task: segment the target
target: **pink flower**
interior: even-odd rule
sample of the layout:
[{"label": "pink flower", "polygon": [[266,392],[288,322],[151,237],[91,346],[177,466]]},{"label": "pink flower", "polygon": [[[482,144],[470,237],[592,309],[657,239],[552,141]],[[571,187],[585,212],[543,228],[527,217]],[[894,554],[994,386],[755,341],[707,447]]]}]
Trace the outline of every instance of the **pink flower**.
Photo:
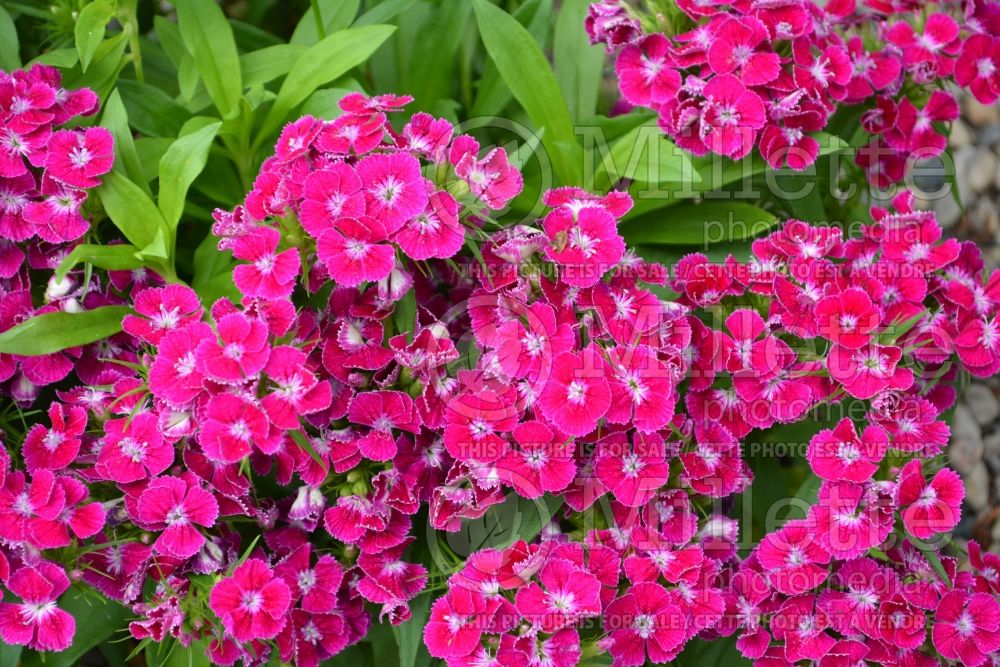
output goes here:
[{"label": "pink flower", "polygon": [[212,527],[219,513],[218,504],[212,494],[198,486],[177,477],[158,477],[151,482],[138,498],[138,519],[147,524],[151,530],[162,530],[153,545],[155,551],[185,559],[195,555],[205,543],[205,539],[195,526]]},{"label": "pink flower", "polygon": [[702,119],[706,134],[704,141],[712,151],[735,160],[745,157],[753,148],[757,133],[766,124],[766,111],[762,100],[758,94],[750,90],[736,77],[730,74],[724,74],[713,78],[704,88],[702,93],[706,99],[706,106]]},{"label": "pink flower", "polygon": [[54,133],[49,140],[45,165],[47,174],[67,185],[79,188],[92,188],[101,184],[98,177],[110,171],[114,158],[114,143],[111,133],[103,127],[90,127],[83,131],[61,130]]},{"label": "pink flower", "polygon": [[811,468],[816,475],[825,480],[861,483],[868,481],[877,470],[886,452],[889,440],[888,435],[883,429],[877,426],[868,426],[859,438],[853,422],[848,418],[840,420],[833,430],[827,429],[821,430],[810,440],[807,457]]},{"label": "pink flower", "polygon": [[268,419],[258,406],[243,398],[232,394],[217,394],[210,399],[204,409],[204,424],[198,439],[206,455],[210,460],[225,463],[234,463],[242,459],[251,452],[255,443],[258,447],[267,448]]},{"label": "pink flower", "polygon": [[816,598],[809,595],[802,595],[788,600],[779,608],[772,618],[771,627],[776,639],[785,641],[785,659],[792,664],[805,660],[819,660],[825,657],[837,642],[827,631],[830,625],[830,619],[824,611],[816,606]]},{"label": "pink flower", "polygon": [[6,583],[9,590],[22,599],[20,603],[0,602],[0,635],[7,644],[25,645],[32,649],[42,651],[62,651],[69,647],[75,633],[75,619],[70,614],[56,606],[56,600],[69,588],[69,580],[62,568],[48,561],[40,560],[32,566],[23,566],[11,575]]},{"label": "pink flower", "polygon": [[932,637],[934,646],[943,657],[949,660],[958,661],[969,667],[976,667],[988,662],[1000,649],[1000,606],[994,596],[984,593],[969,594],[955,589],[943,596],[936,609]]},{"label": "pink flower", "polygon": [[233,280],[236,286],[245,297],[257,297],[265,299],[277,299],[288,296],[293,290],[300,267],[298,250],[294,247],[277,253],[281,234],[276,229],[261,226],[252,233],[238,238],[233,245],[233,257],[250,263],[237,265],[233,270]]},{"label": "pink flower", "polygon": [[164,441],[159,425],[157,416],[151,412],[141,412],[131,417],[108,420],[105,424],[105,432],[104,443],[98,455],[97,466],[103,476],[120,483],[134,482],[158,475],[168,468],[174,461],[174,449],[172,445]]},{"label": "pink flower", "polygon": [[45,197],[29,203],[24,210],[23,216],[26,221],[34,225],[34,232],[42,239],[51,243],[61,243],[76,240],[88,231],[90,226],[80,213],[80,209],[86,198],[86,193],[72,189],[64,189],[53,182],[42,184]]},{"label": "pink flower", "polygon": [[574,446],[571,440],[555,432],[542,422],[533,420],[518,424],[513,431],[513,437],[518,447],[511,448],[497,464],[498,475],[503,482],[513,487],[520,496],[530,499],[541,497],[545,493],[559,493],[568,487],[577,473],[573,455]]},{"label": "pink flower", "polygon": [[149,374],[149,385],[151,393],[159,399],[175,407],[185,406],[197,397],[204,389],[205,376],[197,368],[196,350],[203,341],[211,344],[215,344],[215,334],[207,324],[200,322],[194,322],[180,329],[168,333],[160,339],[157,350],[157,354],[150,367]]},{"label": "pink flower", "polygon": [[566,206],[554,210],[545,217],[542,224],[551,244],[545,250],[548,257],[563,268],[559,277],[565,283],[578,287],[590,287],[596,284],[605,273],[619,263],[624,255],[625,245],[617,230],[617,222],[613,215],[602,208],[587,207],[575,212]]},{"label": "pink flower", "polygon": [[195,291],[185,285],[171,284],[160,288],[147,288],[140,291],[134,296],[133,307],[137,314],[127,314],[123,320],[123,328],[127,333],[140,338],[150,344],[157,345],[168,332],[180,329],[193,322],[200,321],[203,311],[200,301]]},{"label": "pink flower", "polygon": [[909,70],[923,63],[931,63],[932,70],[946,76],[951,73],[951,59],[946,56],[957,51],[957,42],[960,32],[960,25],[950,16],[943,13],[932,13],[923,24],[923,34],[918,34],[912,25],[906,21],[899,21],[891,25],[886,32],[886,40],[902,50],[904,66]]},{"label": "pink flower", "polygon": [[479,592],[463,587],[457,587],[449,590],[446,595],[436,600],[431,608],[430,615],[423,631],[424,643],[432,657],[445,659],[460,658],[470,655],[479,645],[485,626],[484,622],[487,609],[487,601]]},{"label": "pink flower", "polygon": [[512,431],[517,424],[517,414],[516,409],[505,395],[499,395],[490,390],[485,389],[474,393],[465,393],[448,400],[445,416],[444,444],[449,454],[461,461],[470,459],[482,462],[491,462],[497,460],[506,453],[507,444],[498,434]]},{"label": "pink flower", "polygon": [[300,221],[304,229],[315,238],[320,237],[323,232],[333,228],[340,218],[357,218],[364,215],[366,208],[361,179],[349,164],[342,162],[337,162],[325,168],[312,172],[305,180],[303,186],[303,199],[300,209]]},{"label": "pink flower", "polygon": [[795,64],[794,75],[796,83],[803,89],[820,94],[827,93],[835,99],[842,99],[846,94],[845,86],[850,83],[852,76],[852,63],[847,52],[843,47],[834,45],[828,46],[818,55],[814,54],[810,43],[804,39],[795,42],[793,47]]},{"label": "pink flower", "polygon": [[544,416],[562,432],[575,436],[585,435],[594,429],[611,405],[611,392],[607,379],[607,365],[598,347],[593,343],[579,352],[564,352],[554,357],[552,371],[538,399],[538,406]]},{"label": "pink flower", "polygon": [[815,589],[825,581],[829,574],[827,565],[830,561],[830,554],[822,547],[809,522],[800,520],[787,522],[779,531],[770,533],[763,538],[756,551],[757,558],[775,589],[787,595],[799,595]]},{"label": "pink flower", "polygon": [[666,363],[660,360],[654,348],[644,345],[639,345],[632,348],[616,347],[609,352],[609,364],[611,371],[612,402],[605,418],[611,423],[629,424],[641,433],[651,433],[665,427],[674,416],[677,397],[674,370]]},{"label": "pink flower", "polygon": [[377,219],[382,225],[388,235],[395,233],[408,221],[424,210],[429,200],[418,160],[408,153],[373,154],[360,160],[356,166],[356,171],[362,182],[362,187],[367,205],[367,215]]},{"label": "pink flower", "polygon": [[917,109],[908,98],[903,98],[898,107],[898,118],[895,130],[887,135],[888,142],[899,150],[911,153],[917,158],[922,159],[939,155],[943,152],[947,145],[947,137],[938,133],[934,128],[934,123],[944,123],[956,120],[960,113],[957,101],[952,94],[941,91],[934,91],[922,109]]},{"label": "pink flower", "polygon": [[653,107],[673,100],[681,86],[681,75],[674,67],[674,62],[670,55],[670,43],[664,35],[656,33],[647,36],[635,43],[625,46],[619,54],[615,67],[623,97],[632,104]]},{"label": "pink flower", "polygon": [[344,577],[343,567],[331,555],[323,555],[318,558],[315,565],[311,565],[311,548],[309,544],[304,544],[298,548],[276,566],[275,571],[286,583],[290,588],[293,602],[301,601],[301,607],[306,611],[325,614],[335,611],[337,604],[337,594]]},{"label": "pink flower", "polygon": [[622,596],[614,600],[608,607],[604,616],[604,625],[611,641],[610,651],[613,667],[639,667],[646,664],[647,656],[652,663],[663,663],[672,660],[687,636],[686,625],[683,614],[670,593],[659,584],[642,582],[634,585]]},{"label": "pink flower", "polygon": [[23,447],[23,456],[26,468],[31,471],[41,468],[56,470],[64,468],[74,461],[82,444],[82,436],[87,424],[87,411],[78,405],[67,408],[64,404],[56,402],[49,407],[48,414],[51,425],[48,429],[43,425],[37,424],[31,428],[25,436]]},{"label": "pink flower", "polygon": [[226,384],[237,384],[255,376],[263,369],[267,362],[269,353],[267,325],[261,319],[251,318],[240,312],[232,312],[222,316],[218,321],[216,328],[218,339],[207,339],[202,341],[196,349],[196,369],[207,378]]},{"label": "pink flower", "polygon": [[426,208],[401,228],[393,238],[407,256],[415,260],[434,258],[446,259],[456,254],[465,242],[465,233],[458,218],[459,204],[447,191],[432,191]]},{"label": "pink flower", "polygon": [[351,401],[348,413],[349,420],[353,423],[371,427],[371,431],[359,439],[357,443],[363,456],[373,461],[387,461],[394,457],[397,449],[393,430],[397,429],[417,433],[420,429],[420,420],[413,400],[405,393],[398,391],[376,391],[356,394]]},{"label": "pink flower", "polygon": [[66,497],[64,487],[58,483],[54,473],[45,469],[38,469],[34,474],[30,483],[26,483],[24,474],[20,471],[7,474],[4,485],[0,489],[0,537],[10,541],[19,542],[32,541],[32,529],[43,528],[48,532],[55,526],[55,521],[65,509]]},{"label": "pink flower", "polygon": [[926,539],[937,533],[947,532],[956,526],[961,516],[961,504],[965,494],[964,484],[958,474],[947,468],[940,470],[929,483],[925,480],[920,459],[914,459],[905,465],[900,473],[896,496],[906,530],[919,539]]},{"label": "pink flower", "polygon": [[955,80],[958,85],[969,89],[979,102],[986,105],[993,104],[1000,96],[1000,39],[991,35],[976,34],[968,37],[963,44],[961,53],[955,63]]},{"label": "pink flower", "polygon": [[[363,282],[376,282],[389,276],[395,266],[394,249],[388,242],[388,234],[382,223],[371,217],[356,218],[340,218],[333,229],[323,232],[317,242],[317,254],[333,280],[346,287],[356,286]],[[405,224],[405,219],[400,225]]]},{"label": "pink flower", "polygon": [[221,620],[227,632],[240,643],[274,638],[286,623],[285,617],[291,598],[289,587],[282,579],[276,577],[274,572],[266,562],[257,558],[250,558],[236,568],[231,575],[215,584],[209,596],[209,604],[212,610]]},{"label": "pink flower", "polygon": [[525,619],[544,632],[552,633],[575,623],[581,619],[598,615],[601,610],[600,596],[601,584],[593,574],[563,558],[555,558],[548,561],[542,568],[538,578],[540,583],[531,582],[518,590],[516,598],[517,609]]},{"label": "pink flower", "polygon": [[857,350],[850,350],[836,343],[832,348],[827,359],[827,367],[832,378],[840,382],[851,396],[859,399],[866,400],[887,389],[906,390],[913,384],[913,374],[911,370],[897,366],[902,357],[902,348],[871,343]]},{"label": "pink flower", "polygon": [[735,73],[745,85],[754,86],[766,84],[777,78],[781,68],[779,55],[769,50],[760,49],[761,44],[769,41],[768,30],[757,18],[744,17],[739,19],[729,19],[715,30],[714,39],[708,53],[708,61],[715,74],[726,74]]},{"label": "pink flower", "polygon": [[649,501],[666,482],[669,476],[669,464],[666,457],[666,446],[661,436],[656,432],[648,434],[634,433],[631,444],[627,433],[614,433],[598,441],[596,451],[595,472],[600,480],[619,502],[628,507],[639,507]]},{"label": "pink flower", "polygon": [[502,148],[494,148],[481,161],[472,153],[467,153],[455,166],[455,174],[468,183],[471,192],[486,204],[489,209],[496,210],[502,209],[516,196],[520,193],[523,187],[521,172],[509,163],[506,151]]},{"label": "pink flower", "polygon": [[898,594],[894,597],[880,602],[875,623],[876,635],[890,646],[899,649],[916,649],[925,642],[926,634],[926,617],[923,611],[906,601],[902,596]]},{"label": "pink flower", "polygon": [[866,292],[858,288],[850,288],[845,291],[822,298],[817,303],[815,309],[815,317],[818,324],[818,333],[833,342],[851,350],[856,350],[867,344],[871,338],[871,334],[878,326],[881,320],[881,313]]},{"label": "pink flower", "polygon": [[287,430],[297,429],[300,424],[300,417],[321,411],[329,407],[332,401],[332,390],[328,380],[319,381],[307,367],[307,355],[298,349],[288,346],[279,346],[272,349],[266,366],[263,371],[272,384],[269,391],[261,400],[261,404],[270,420],[278,427]]}]

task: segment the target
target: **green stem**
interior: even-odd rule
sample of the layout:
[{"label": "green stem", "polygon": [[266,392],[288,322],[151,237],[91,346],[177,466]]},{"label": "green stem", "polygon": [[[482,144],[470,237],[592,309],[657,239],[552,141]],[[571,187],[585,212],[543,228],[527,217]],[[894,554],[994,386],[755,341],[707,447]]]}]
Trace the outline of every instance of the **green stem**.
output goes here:
[{"label": "green stem", "polygon": [[324,23],[322,17],[318,0],[310,0],[316,26],[318,40],[323,40],[326,36]]}]

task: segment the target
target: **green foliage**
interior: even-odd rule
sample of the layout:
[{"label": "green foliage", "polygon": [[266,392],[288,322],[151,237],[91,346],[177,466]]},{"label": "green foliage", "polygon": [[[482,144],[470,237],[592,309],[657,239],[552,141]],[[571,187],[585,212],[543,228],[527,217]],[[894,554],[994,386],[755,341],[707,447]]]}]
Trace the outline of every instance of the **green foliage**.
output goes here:
[{"label": "green foliage", "polygon": [[121,331],[122,318],[131,310],[126,306],[104,306],[92,310],[76,313],[58,311],[37,315],[0,334],[0,353],[30,356],[37,356],[53,353],[65,349],[84,345],[98,341]]}]

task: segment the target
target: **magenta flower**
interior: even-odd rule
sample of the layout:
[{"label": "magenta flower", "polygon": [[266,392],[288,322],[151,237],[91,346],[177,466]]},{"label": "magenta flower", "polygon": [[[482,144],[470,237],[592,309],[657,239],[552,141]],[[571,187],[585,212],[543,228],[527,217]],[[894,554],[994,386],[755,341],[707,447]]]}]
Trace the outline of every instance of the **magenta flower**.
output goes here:
[{"label": "magenta flower", "polygon": [[615,497],[622,504],[629,507],[640,507],[650,500],[669,478],[669,465],[666,458],[667,449],[662,437],[657,432],[647,434],[637,433],[630,439],[626,433],[614,433],[598,441],[594,469],[601,482]]},{"label": "magenta flower", "polygon": [[395,456],[397,449],[393,429],[417,433],[420,429],[420,420],[413,400],[405,393],[398,391],[375,391],[356,394],[351,401],[348,412],[348,417],[352,423],[369,426],[372,431],[358,439],[357,444],[363,456],[373,461],[387,461]]},{"label": "magenta flower", "polygon": [[609,351],[609,364],[611,371],[612,403],[606,415],[607,422],[619,424],[630,424],[641,433],[651,433],[665,427],[674,416],[677,398],[675,370],[659,359],[655,349],[644,344],[630,349],[618,347]]},{"label": "magenta flower", "polygon": [[859,437],[853,423],[848,417],[838,422],[834,429],[824,429],[817,433],[810,441],[806,456],[814,473],[824,480],[862,483],[868,481],[877,470],[886,453],[889,441],[888,434],[878,426],[868,426]]},{"label": "magenta flower", "polygon": [[40,424],[33,426],[24,437],[23,454],[26,469],[32,471],[42,468],[58,470],[66,467],[75,460],[82,443],[81,437],[86,429],[87,421],[87,411],[78,405],[67,408],[64,404],[56,402],[49,407],[48,414],[51,425],[48,429]]},{"label": "magenta flower", "polygon": [[356,165],[356,171],[361,180],[367,206],[367,215],[377,219],[389,235],[395,233],[408,221],[416,216],[424,210],[428,201],[428,195],[420,169],[420,164],[412,155],[401,153],[370,155],[360,160]]},{"label": "magenta flower", "polygon": [[191,323],[200,320],[203,310],[197,295],[192,289],[184,285],[171,284],[163,287],[143,289],[135,295],[133,307],[137,314],[127,314],[123,320],[123,328],[126,332],[156,346],[167,333],[180,329]]},{"label": "magenta flower", "polygon": [[108,479],[121,483],[134,482],[158,475],[168,468],[174,461],[174,450],[172,445],[164,441],[156,415],[151,412],[141,412],[129,418],[112,419],[105,423],[105,432],[104,443],[98,455],[97,467],[101,475]]},{"label": "magenta flower", "polygon": [[554,558],[545,563],[538,577],[540,584],[533,581],[518,589],[516,603],[517,611],[534,626],[546,633],[553,633],[584,618],[598,615],[601,610],[600,596],[601,584],[593,574],[563,558]]},{"label": "magenta flower", "polygon": [[611,644],[609,649],[614,667],[638,667],[646,663],[647,657],[654,663],[663,663],[672,660],[687,637],[686,619],[670,593],[659,584],[643,582],[633,585],[624,595],[614,600],[605,611],[604,622]]},{"label": "magenta flower", "polygon": [[32,529],[43,529],[47,532],[57,528],[55,521],[65,509],[66,498],[64,489],[52,472],[46,469],[38,469],[33,475],[30,483],[26,483],[24,474],[19,471],[8,474],[5,469],[6,480],[0,490],[0,537],[13,542],[27,542],[32,540]]},{"label": "magenta flower", "polygon": [[331,279],[346,287],[356,286],[363,282],[373,282],[381,280],[389,276],[395,266],[394,249],[388,242],[388,233],[380,221],[370,217],[356,218],[340,218],[333,229],[323,232],[317,242],[317,255],[326,267]]},{"label": "magenta flower", "polygon": [[211,609],[221,620],[227,632],[239,642],[270,639],[276,636],[285,624],[291,597],[289,588],[282,579],[278,578],[266,562],[257,558],[250,558],[234,569],[231,575],[216,583],[210,592],[209,602]]},{"label": "magenta flower", "polygon": [[195,526],[212,527],[219,513],[218,504],[212,494],[196,485],[177,477],[160,477],[151,481],[139,497],[137,518],[149,526],[150,530],[162,530],[153,544],[154,551],[184,559],[195,555],[205,543],[205,539]]},{"label": "magenta flower", "polygon": [[23,212],[24,220],[33,226],[33,233],[42,239],[51,243],[61,243],[77,240],[91,228],[86,219],[82,217],[80,210],[86,198],[86,193],[73,189],[65,189],[52,182],[43,182],[43,198],[28,203]]},{"label": "magenta flower", "polygon": [[458,218],[459,204],[447,191],[431,191],[426,208],[403,226],[393,238],[407,256],[415,260],[423,260],[433,258],[445,259],[454,256],[463,246],[465,239],[464,231]]},{"label": "magenta flower", "polygon": [[329,381],[317,379],[314,372],[310,372],[307,366],[307,355],[298,349],[288,346],[278,346],[271,350],[267,364],[263,371],[270,381],[269,391],[261,400],[261,404],[269,419],[278,427],[287,430],[299,428],[301,417],[324,410],[330,406],[333,397]]},{"label": "magenta flower", "polygon": [[726,74],[735,73],[743,83],[749,86],[756,86],[766,84],[777,78],[780,72],[781,60],[777,53],[759,47],[769,39],[767,27],[757,19],[748,16],[737,19],[726,20],[715,30],[714,39],[708,53],[708,62],[715,74]]},{"label": "magenta flower", "polygon": [[947,468],[940,469],[929,483],[925,480],[920,459],[914,459],[905,465],[900,473],[896,494],[896,498],[906,529],[914,536],[920,539],[926,539],[937,533],[947,532],[956,526],[961,516],[961,504],[965,494],[964,484],[958,474]]},{"label": "magenta flower", "polygon": [[202,343],[215,345],[215,334],[207,324],[200,322],[194,322],[178,330],[169,332],[160,339],[157,349],[158,353],[150,366],[149,375],[149,385],[151,393],[160,400],[172,406],[182,407],[188,404],[204,391],[205,376],[197,367],[197,350]]},{"label": "magenta flower", "polygon": [[313,566],[311,562],[311,548],[307,543],[296,549],[275,567],[275,573],[284,580],[290,589],[293,603],[301,601],[301,607],[306,611],[323,614],[334,612],[337,606],[337,594],[344,577],[344,571],[339,562],[329,555],[321,555]]},{"label": "magenta flower", "polygon": [[516,443],[497,464],[497,473],[501,481],[513,487],[520,496],[530,499],[539,498],[545,493],[559,493],[568,487],[576,475],[576,467],[573,456],[573,444],[570,439],[555,432],[542,422],[533,420],[520,423],[513,430],[513,438]]},{"label": "magenta flower", "polygon": [[520,193],[523,187],[521,172],[509,163],[506,151],[502,148],[494,148],[483,159],[477,159],[473,153],[467,153],[455,166],[455,174],[469,185],[470,191],[482,201],[490,210],[501,210],[516,196]]},{"label": "magenta flower", "polygon": [[706,100],[706,106],[702,118],[705,133],[704,142],[714,152],[735,160],[745,157],[753,148],[757,133],[766,124],[766,112],[761,96],[749,89],[736,77],[731,74],[715,76],[703,89],[702,93]]},{"label": "magenta flower", "polygon": [[288,296],[292,292],[300,267],[298,250],[293,247],[277,253],[281,233],[270,227],[259,227],[254,233],[238,238],[233,245],[233,257],[250,263],[237,265],[233,271],[233,280],[236,286],[245,297],[257,297],[265,299],[277,299]]},{"label": "magenta flower", "polygon": [[857,350],[850,350],[838,344],[834,345],[829,353],[826,364],[831,377],[843,385],[848,394],[862,400],[868,399],[887,389],[906,390],[913,384],[913,372],[909,369],[897,366],[902,356],[902,348],[871,343]]},{"label": "magenta flower", "polygon": [[970,36],[963,43],[961,52],[955,63],[955,80],[958,85],[969,89],[979,102],[986,105],[993,104],[1000,96],[1000,39],[992,35],[976,34]]},{"label": "magenta flower", "polygon": [[816,597],[809,595],[802,595],[787,600],[776,612],[771,621],[771,627],[776,639],[784,641],[785,647],[784,654],[787,661],[792,664],[805,660],[822,660],[833,648],[837,640],[828,632],[830,620],[826,613],[816,605]]},{"label": "magenta flower", "polygon": [[480,593],[464,587],[457,587],[449,590],[446,595],[436,600],[431,608],[430,615],[423,631],[424,643],[432,657],[447,659],[463,658],[472,654],[480,642],[485,626],[484,620],[487,610],[487,601]]},{"label": "magenta flower", "polygon": [[545,252],[550,259],[561,267],[560,279],[568,285],[584,288],[594,286],[606,272],[621,261],[624,254],[625,244],[617,229],[617,222],[613,215],[602,208],[588,207],[575,211],[567,207],[561,207],[554,210],[545,217],[542,224],[550,243]]},{"label": "magenta flower", "polygon": [[269,428],[267,416],[257,405],[244,398],[231,394],[217,394],[210,399],[204,409],[204,420],[199,439],[205,454],[210,460],[225,463],[233,463],[242,459],[252,451],[254,445],[263,448],[267,448]]},{"label": "magenta flower", "polygon": [[517,424],[517,411],[506,395],[500,395],[490,390],[481,390],[477,392],[462,394],[448,401],[445,416],[444,444],[449,454],[460,461],[473,460],[484,462],[496,461],[506,453],[508,445],[498,434],[512,431]]},{"label": "magenta flower", "polygon": [[958,103],[952,94],[941,91],[934,91],[923,108],[919,110],[907,97],[901,101],[898,108],[898,118],[895,130],[887,135],[890,144],[899,150],[909,152],[922,159],[939,155],[943,152],[947,145],[947,138],[936,131],[933,124],[950,122],[956,120],[960,113]]},{"label": "magenta flower", "polygon": [[964,665],[974,667],[986,663],[1000,651],[1000,606],[994,596],[982,592],[970,594],[955,589],[943,596],[936,609],[932,638],[934,646],[945,659],[959,661]]},{"label": "magenta flower", "polygon": [[358,218],[364,215],[366,208],[364,195],[361,190],[362,184],[361,180],[352,166],[343,162],[337,162],[323,169],[312,172],[303,182],[303,199],[300,209],[300,221],[304,229],[315,238],[320,237],[323,232],[333,228],[340,218]]},{"label": "magenta flower", "polygon": [[62,651],[69,647],[75,633],[75,619],[67,612],[56,606],[57,599],[69,588],[69,581],[63,569],[51,562],[40,560],[32,566],[24,566],[14,572],[6,582],[7,588],[21,599],[20,603],[5,602],[0,604],[0,636],[8,645],[20,645],[41,651]]},{"label": "magenta flower", "polygon": [[114,158],[114,143],[111,133],[103,127],[92,127],[82,131],[61,130],[54,133],[49,140],[45,165],[46,173],[55,179],[69,186],[80,188],[91,188],[100,185],[99,177],[110,171]]},{"label": "magenta flower", "polygon": [[196,370],[207,378],[225,384],[237,384],[255,376],[263,369],[267,362],[269,353],[267,325],[262,320],[249,317],[241,312],[231,312],[218,319],[216,329],[217,339],[204,339],[196,349]]},{"label": "magenta flower", "polygon": [[870,342],[872,333],[878,326],[881,320],[881,313],[864,290],[857,288],[850,288],[842,292],[824,297],[818,301],[815,307],[815,316],[818,326],[818,334],[849,350],[857,350]]},{"label": "magenta flower", "polygon": [[616,61],[615,68],[618,76],[623,97],[634,105],[655,106],[672,101],[681,87],[681,75],[674,67],[674,63],[670,53],[670,43],[662,34],[651,34],[638,41],[623,48]]},{"label": "magenta flower", "polygon": [[915,649],[924,644],[926,636],[926,616],[923,611],[905,600],[903,596],[898,595],[882,601],[879,605],[875,621],[876,635],[888,645],[898,649]]},{"label": "magenta flower", "polygon": [[830,555],[821,545],[810,522],[797,520],[788,522],[779,531],[768,534],[762,540],[756,551],[758,559],[772,585],[778,591],[787,595],[799,595],[811,591],[826,581],[829,573],[827,565],[830,561]]},{"label": "magenta flower", "polygon": [[552,371],[538,399],[538,406],[544,416],[561,431],[570,435],[579,436],[585,435],[592,431],[611,406],[611,390],[606,378],[608,374],[607,365],[598,347],[593,343],[579,352],[564,352],[554,357]]}]

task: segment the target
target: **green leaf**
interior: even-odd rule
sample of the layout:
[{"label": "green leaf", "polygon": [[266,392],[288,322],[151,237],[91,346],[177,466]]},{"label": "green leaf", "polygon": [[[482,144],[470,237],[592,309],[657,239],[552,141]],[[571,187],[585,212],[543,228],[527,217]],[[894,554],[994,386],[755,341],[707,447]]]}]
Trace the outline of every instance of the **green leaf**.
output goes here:
[{"label": "green leaf", "polygon": [[605,51],[601,46],[590,44],[586,31],[582,29],[591,0],[564,0],[558,12],[553,45],[553,62],[555,74],[574,119],[579,120],[595,114],[604,65]]},{"label": "green leaf", "polygon": [[19,42],[15,24],[9,13],[0,5],[0,68],[8,71],[12,71],[19,68],[21,64],[19,53]]},{"label": "green leaf", "polygon": [[278,128],[292,110],[310,96],[317,88],[338,78],[357,65],[365,61],[395,30],[394,26],[376,25],[359,28],[352,28],[336,32],[311,47],[301,55],[281,86],[277,98],[266,117],[256,143],[258,146]]},{"label": "green leaf", "polygon": [[127,306],[105,306],[80,313],[71,313],[60,311],[37,315],[0,334],[0,352],[26,356],[36,356],[54,353],[64,349],[88,344],[110,336],[120,331],[122,318],[131,311]]},{"label": "green leaf", "polygon": [[153,201],[141,188],[119,172],[113,171],[104,177],[103,183],[96,190],[111,220],[121,231],[128,241],[143,251],[156,241],[158,235],[167,229],[166,223]]},{"label": "green leaf", "polygon": [[756,237],[778,223],[778,219],[772,214],[758,207],[741,202],[706,201],[701,203],[687,203],[671,207],[668,211],[650,213],[625,223],[621,226],[620,231],[629,244],[657,244],[702,246],[709,244],[743,240]]},{"label": "green leaf", "polygon": [[127,79],[118,81],[116,92],[120,92],[122,100],[127,111],[130,125],[144,135],[151,137],[178,137],[184,124],[191,116],[187,110],[159,88]]},{"label": "green leaf", "polygon": [[[360,0],[320,0],[319,7],[325,35],[341,30],[350,26],[356,15],[360,6]],[[314,10],[311,6],[299,21],[290,40],[290,44],[307,46],[317,43],[320,39],[317,30],[317,24],[314,14]]]},{"label": "green leaf", "polygon": [[469,541],[462,547],[470,549],[469,553],[488,547],[502,549],[521,539],[531,543],[562,505],[562,498],[555,496],[545,496],[532,500],[510,493],[503,503],[490,507],[481,519],[463,522],[461,536]]},{"label": "green leaf", "polygon": [[100,268],[111,270],[129,270],[144,267],[143,261],[137,256],[138,248],[129,244],[112,245],[80,244],[75,247],[59,264],[55,270],[55,277],[60,280],[74,267],[78,264],[84,262]]},{"label": "green leaf", "polygon": [[[491,60],[487,64],[482,76],[472,110],[469,115],[473,118],[480,116],[492,116],[500,114],[505,106],[511,101],[512,95],[499,73],[495,63]],[[512,16],[533,35],[540,48],[544,49],[550,32],[549,28],[552,9],[552,0],[529,0],[516,9]]]},{"label": "green leaf", "polygon": [[397,334],[405,334],[408,342],[413,341],[413,334],[416,327],[416,319],[417,309],[415,297],[415,291],[411,288],[403,298],[396,303],[392,314],[394,327]]},{"label": "green leaf", "polygon": [[604,191],[620,181],[626,179],[643,184],[661,185],[667,183],[697,183],[700,178],[692,163],[688,153],[671,142],[656,125],[644,125],[636,127],[614,142],[597,167],[594,179],[596,189]]},{"label": "green leaf", "polygon": [[546,131],[543,141],[561,185],[578,183],[582,159],[580,147],[575,134],[572,117],[567,107],[552,69],[532,34],[514,18],[497,6],[485,0],[472,0],[481,36],[486,49],[514,96],[538,129],[545,127]]},{"label": "green leaf", "polygon": [[213,101],[223,118],[227,118],[236,108],[242,93],[242,77],[239,57],[232,30],[221,8],[212,0],[175,0],[181,36]]},{"label": "green leaf", "polygon": [[306,45],[288,44],[280,44],[245,54],[240,57],[243,74],[247,86],[267,83],[279,77],[287,74],[307,49]]},{"label": "green leaf", "polygon": [[415,0],[387,0],[375,6],[359,17],[353,24],[354,27],[360,27],[378,24],[385,23],[392,19],[399,14],[407,10],[410,6],[414,4]]},{"label": "green leaf", "polygon": [[398,648],[400,667],[417,667],[419,654],[421,665],[429,664],[430,658],[423,643],[423,630],[428,618],[432,594],[425,592],[412,600],[410,604],[411,618],[406,622],[400,625],[391,627],[395,636]]},{"label": "green leaf", "polygon": [[439,100],[448,97],[456,78],[454,74],[458,59],[456,54],[464,34],[472,6],[466,2],[441,3],[420,28],[420,37],[408,51],[408,66],[401,87],[415,98],[415,105],[419,110],[432,111]]},{"label": "green leaf", "polygon": [[49,65],[63,69],[69,69],[75,66],[78,62],[79,56],[75,48],[63,48],[61,49],[56,49],[41,54],[32,60],[29,64],[40,63]]},{"label": "green leaf", "polygon": [[172,230],[176,228],[183,212],[187,192],[191,184],[203,170],[207,161],[209,151],[222,123],[213,121],[198,130],[177,139],[170,147],[161,159],[159,170],[159,188],[158,205],[168,228]]},{"label": "green leaf", "polygon": [[115,15],[115,3],[111,0],[97,0],[87,5],[79,12],[74,29],[75,43],[79,56],[81,66],[83,71],[87,70],[96,51],[104,37],[106,26]]},{"label": "green leaf", "polygon": [[119,32],[101,42],[95,51],[89,67],[86,72],[78,76],[68,77],[64,82],[65,88],[75,88],[88,87],[94,90],[101,100],[108,97],[121,71],[127,62],[124,56],[125,49],[127,45],[127,35],[123,32]]},{"label": "green leaf", "polygon": [[147,195],[151,194],[140,161],[129,125],[129,118],[118,90],[114,90],[105,104],[101,121],[101,125],[109,130],[114,138],[115,160],[112,169],[121,172],[140,187]]},{"label": "green leaf", "polygon": [[166,643],[154,643],[147,646],[145,652],[146,663],[147,667],[210,667],[212,663],[208,655],[208,640],[195,640],[186,648],[175,642],[169,649],[163,650]]}]

